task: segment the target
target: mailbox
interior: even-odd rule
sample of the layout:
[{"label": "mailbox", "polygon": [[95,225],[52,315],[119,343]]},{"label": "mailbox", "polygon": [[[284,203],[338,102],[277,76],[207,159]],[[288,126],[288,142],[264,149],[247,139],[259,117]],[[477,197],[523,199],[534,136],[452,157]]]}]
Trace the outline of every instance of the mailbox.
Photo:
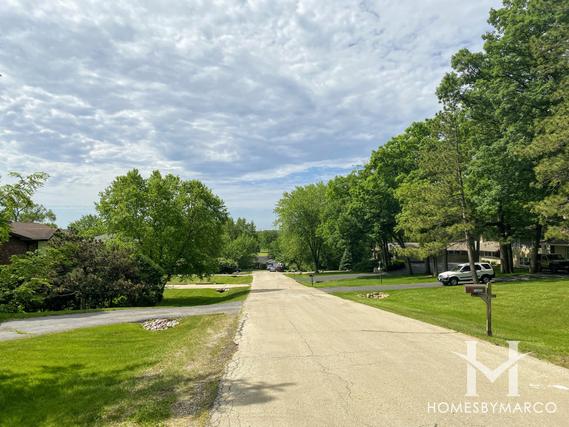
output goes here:
[{"label": "mailbox", "polygon": [[470,294],[473,296],[477,296],[482,295],[487,293],[487,289],[486,285],[465,285],[465,292]]},{"label": "mailbox", "polygon": [[470,294],[473,297],[479,297],[485,302],[486,306],[486,330],[488,336],[492,336],[493,332],[492,331],[492,299],[496,297],[496,295],[492,293],[492,282],[490,281],[487,285],[477,284],[465,285],[465,292]]}]

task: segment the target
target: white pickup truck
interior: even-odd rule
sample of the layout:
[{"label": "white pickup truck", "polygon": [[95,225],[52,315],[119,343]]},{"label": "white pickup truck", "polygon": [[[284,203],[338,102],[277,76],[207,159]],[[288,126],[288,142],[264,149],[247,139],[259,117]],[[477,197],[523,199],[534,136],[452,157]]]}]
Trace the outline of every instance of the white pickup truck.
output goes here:
[{"label": "white pickup truck", "polygon": [[[472,276],[469,263],[458,264],[456,268],[450,271],[443,272],[438,275],[438,280],[444,284],[454,286],[458,285],[459,283],[472,282]],[[488,283],[496,276],[490,263],[475,263],[476,272],[479,280],[483,283]]]}]

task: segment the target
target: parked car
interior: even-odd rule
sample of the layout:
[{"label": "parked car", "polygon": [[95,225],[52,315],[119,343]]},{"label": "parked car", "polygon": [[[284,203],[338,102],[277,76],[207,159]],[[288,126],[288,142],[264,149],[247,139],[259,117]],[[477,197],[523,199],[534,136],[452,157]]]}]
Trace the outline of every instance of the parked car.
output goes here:
[{"label": "parked car", "polygon": [[548,270],[553,273],[555,273],[562,270],[569,271],[569,260],[565,259],[559,254],[539,254],[540,265],[542,270]]},{"label": "parked car", "polygon": [[[472,282],[472,276],[469,263],[465,263],[463,264],[459,264],[455,269],[438,274],[438,280],[445,285],[457,286],[459,283]],[[495,277],[495,273],[490,263],[475,263],[476,273],[479,280],[483,283],[488,283]]]}]

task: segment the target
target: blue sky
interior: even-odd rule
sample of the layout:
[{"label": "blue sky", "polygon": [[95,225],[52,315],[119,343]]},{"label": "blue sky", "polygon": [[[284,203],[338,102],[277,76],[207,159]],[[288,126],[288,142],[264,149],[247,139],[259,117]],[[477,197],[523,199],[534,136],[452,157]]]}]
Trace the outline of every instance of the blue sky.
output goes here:
[{"label": "blue sky", "polygon": [[450,56],[460,48],[480,49],[489,9],[498,6],[498,1],[443,0],[309,1],[252,0],[248,1],[34,1],[2,0],[0,10],[0,173],[46,171],[52,176],[36,199],[55,211],[61,226],[92,210],[97,196],[116,176],[136,167],[145,174],[155,169],[201,180],[224,199],[232,215],[253,219],[260,229],[273,226],[273,208],[283,191],[345,173],[365,162],[371,152],[416,120],[431,116],[438,108],[434,90],[449,66]]}]

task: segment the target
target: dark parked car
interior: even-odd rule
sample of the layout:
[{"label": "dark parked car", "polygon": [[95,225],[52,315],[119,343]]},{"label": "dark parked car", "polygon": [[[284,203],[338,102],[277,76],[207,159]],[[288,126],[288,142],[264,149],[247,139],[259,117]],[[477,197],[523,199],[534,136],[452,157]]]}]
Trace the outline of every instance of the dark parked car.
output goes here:
[{"label": "dark parked car", "polygon": [[548,270],[553,273],[564,270],[569,272],[569,260],[565,259],[559,254],[541,254],[539,258],[540,258],[540,265],[542,270]]}]

